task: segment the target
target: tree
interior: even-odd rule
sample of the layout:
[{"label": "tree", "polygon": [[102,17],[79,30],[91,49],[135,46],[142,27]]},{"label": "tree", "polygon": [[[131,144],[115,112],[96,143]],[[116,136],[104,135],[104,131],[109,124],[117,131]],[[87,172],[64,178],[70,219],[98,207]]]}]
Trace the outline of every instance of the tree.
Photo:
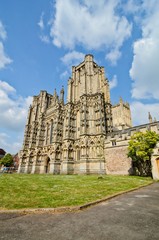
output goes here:
[{"label": "tree", "polygon": [[1,164],[7,167],[10,167],[13,163],[13,159],[12,155],[8,153],[8,154],[5,155],[0,161]]},{"label": "tree", "polygon": [[133,162],[133,167],[135,171],[136,174],[143,176],[151,176],[151,156],[153,152],[153,150],[156,145],[157,141],[159,141],[159,135],[156,133],[152,131],[146,131],[145,133],[141,132],[136,132],[131,138],[129,142],[128,151],[128,157],[132,157],[131,158]]}]

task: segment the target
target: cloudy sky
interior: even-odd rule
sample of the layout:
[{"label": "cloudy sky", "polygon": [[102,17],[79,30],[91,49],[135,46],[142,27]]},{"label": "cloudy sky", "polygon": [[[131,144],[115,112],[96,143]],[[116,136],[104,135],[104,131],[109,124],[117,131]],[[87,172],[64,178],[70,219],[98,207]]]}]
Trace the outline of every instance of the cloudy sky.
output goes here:
[{"label": "cloudy sky", "polygon": [[148,112],[159,121],[159,0],[153,0],[53,0],[0,0],[0,148],[4,148],[8,152],[15,153],[21,149],[27,112],[33,96],[39,94],[39,90],[46,90],[50,93],[53,93],[55,87],[58,93],[64,84],[65,92],[65,96],[67,93],[67,81],[71,73],[71,66],[80,63],[83,59],[85,54],[91,53],[98,64],[105,67],[105,71],[110,83],[112,104],[118,103],[120,95],[126,101],[130,103],[134,125],[142,124],[148,122]]}]

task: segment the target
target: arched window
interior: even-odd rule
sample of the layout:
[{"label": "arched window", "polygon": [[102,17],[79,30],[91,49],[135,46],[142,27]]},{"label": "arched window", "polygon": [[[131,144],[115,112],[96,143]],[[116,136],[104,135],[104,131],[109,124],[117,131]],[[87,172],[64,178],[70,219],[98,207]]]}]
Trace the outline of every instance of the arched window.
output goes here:
[{"label": "arched window", "polygon": [[50,158],[48,156],[45,162],[45,167],[44,165],[45,169],[45,173],[49,173],[50,169]]},{"label": "arched window", "polygon": [[51,120],[50,133],[50,144],[52,144],[53,138],[53,120]]}]

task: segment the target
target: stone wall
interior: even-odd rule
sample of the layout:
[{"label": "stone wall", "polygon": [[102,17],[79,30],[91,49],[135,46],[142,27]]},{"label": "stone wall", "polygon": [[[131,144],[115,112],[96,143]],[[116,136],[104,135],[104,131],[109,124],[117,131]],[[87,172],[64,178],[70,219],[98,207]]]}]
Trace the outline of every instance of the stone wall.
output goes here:
[{"label": "stone wall", "polygon": [[132,163],[131,159],[127,157],[127,151],[128,146],[127,145],[125,146],[116,146],[108,148],[105,149],[105,153],[106,167],[106,173],[109,174],[120,174],[127,175],[131,174],[132,170]]}]

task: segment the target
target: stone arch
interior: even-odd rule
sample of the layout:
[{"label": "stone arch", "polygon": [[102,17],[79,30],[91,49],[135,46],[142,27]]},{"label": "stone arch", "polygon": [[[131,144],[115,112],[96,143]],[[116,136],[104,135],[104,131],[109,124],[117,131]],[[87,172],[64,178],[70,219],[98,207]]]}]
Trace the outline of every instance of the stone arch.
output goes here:
[{"label": "stone arch", "polygon": [[86,151],[86,141],[85,143],[82,139],[80,146],[81,155],[80,153],[81,156],[85,155]]},{"label": "stone arch", "polygon": [[75,147],[76,157],[75,158],[77,162],[78,160],[79,162],[81,153],[79,145],[77,145]]},{"label": "stone arch", "polygon": [[67,145],[65,143],[62,148],[62,154],[64,161],[67,157]]},{"label": "stone arch", "polygon": [[29,155],[28,162],[28,168],[27,173],[31,173],[32,172],[32,168],[34,160],[34,154],[32,150]]},{"label": "stone arch", "polygon": [[96,153],[94,141],[92,139],[90,140],[89,149],[89,156],[90,158],[94,158],[95,156],[95,151]]},{"label": "stone arch", "polygon": [[68,157],[69,159],[73,159],[73,148],[71,144],[70,143],[68,150]]},{"label": "stone arch", "polygon": [[29,155],[29,163],[32,164],[33,163],[34,153],[31,151]]},{"label": "stone arch", "polygon": [[37,153],[36,163],[39,165],[41,163],[42,159],[42,151],[40,149]]},{"label": "stone arch", "polygon": [[49,173],[50,171],[50,158],[48,155],[45,159],[44,166],[44,173]]},{"label": "stone arch", "polygon": [[34,156],[34,152],[32,151],[31,152],[30,150],[29,157],[33,157]]},{"label": "stone arch", "polygon": [[37,155],[42,155],[42,151],[40,149],[37,153]]},{"label": "stone arch", "polygon": [[55,156],[56,160],[59,160],[60,162],[61,153],[59,145],[56,149],[55,154],[56,152],[56,158]]},{"label": "stone arch", "polygon": [[82,139],[81,146],[84,147],[85,145],[85,144],[83,140]]},{"label": "stone arch", "polygon": [[21,156],[20,165],[19,163],[18,173],[23,173],[28,172],[26,170],[28,162],[28,158],[29,160],[27,153],[23,153]]},{"label": "stone arch", "polygon": [[24,153],[21,158],[21,168],[19,168],[18,172],[24,173],[25,171],[25,167],[27,166],[28,158],[28,157],[26,153]]},{"label": "stone arch", "polygon": [[103,156],[104,152],[103,151],[103,144],[102,139],[98,139],[97,142],[96,149],[97,157],[99,157]]},{"label": "stone arch", "polygon": [[50,143],[51,145],[53,141],[54,127],[54,121],[55,120],[51,119],[50,124]]},{"label": "stone arch", "polygon": [[27,158],[27,156],[25,152],[22,156],[22,164],[26,164]]}]

